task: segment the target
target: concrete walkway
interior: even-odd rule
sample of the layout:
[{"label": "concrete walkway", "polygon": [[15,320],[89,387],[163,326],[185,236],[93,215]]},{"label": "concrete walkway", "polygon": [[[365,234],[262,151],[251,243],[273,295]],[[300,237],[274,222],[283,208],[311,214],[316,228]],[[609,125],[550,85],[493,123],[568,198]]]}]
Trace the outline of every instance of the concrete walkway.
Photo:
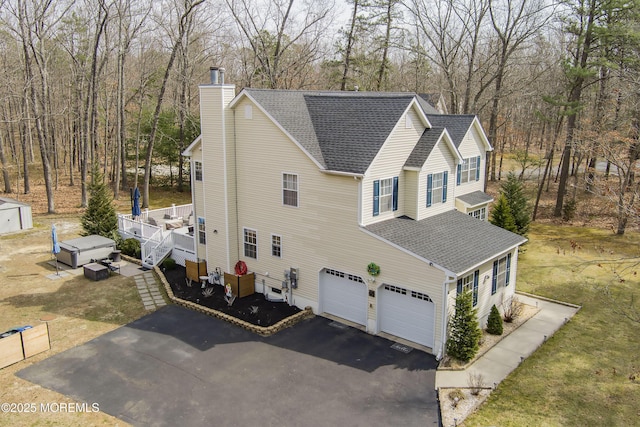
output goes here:
[{"label": "concrete walkway", "polygon": [[145,308],[148,310],[156,310],[154,309],[167,305],[159,289],[158,281],[152,271],[147,271],[139,275],[134,276],[135,283],[140,295]]},{"label": "concrete walkway", "polygon": [[524,359],[528,357],[572,317],[578,311],[579,307],[549,301],[518,293],[518,299],[525,304],[539,307],[540,311],[478,359],[470,366],[463,370],[454,371],[448,370],[437,370],[436,375],[436,388],[465,388],[469,387],[468,381],[470,374],[482,374],[486,386],[495,386],[505,379]]}]

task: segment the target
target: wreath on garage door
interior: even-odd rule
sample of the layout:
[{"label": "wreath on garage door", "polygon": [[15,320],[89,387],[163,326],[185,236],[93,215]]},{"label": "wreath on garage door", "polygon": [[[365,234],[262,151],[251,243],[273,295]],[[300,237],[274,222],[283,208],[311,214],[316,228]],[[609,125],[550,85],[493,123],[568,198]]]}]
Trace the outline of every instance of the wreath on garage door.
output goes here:
[{"label": "wreath on garage door", "polygon": [[378,276],[380,273],[380,267],[376,264],[372,262],[367,266],[367,272],[372,276]]}]

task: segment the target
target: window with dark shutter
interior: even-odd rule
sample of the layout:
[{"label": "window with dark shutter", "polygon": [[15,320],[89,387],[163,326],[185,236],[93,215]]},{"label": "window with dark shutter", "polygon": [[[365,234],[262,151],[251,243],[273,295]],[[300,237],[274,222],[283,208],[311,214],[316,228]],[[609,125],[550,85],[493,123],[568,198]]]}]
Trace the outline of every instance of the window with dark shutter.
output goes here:
[{"label": "window with dark shutter", "polygon": [[377,180],[373,182],[373,216],[375,216],[379,215],[379,196],[380,184],[379,180]]}]

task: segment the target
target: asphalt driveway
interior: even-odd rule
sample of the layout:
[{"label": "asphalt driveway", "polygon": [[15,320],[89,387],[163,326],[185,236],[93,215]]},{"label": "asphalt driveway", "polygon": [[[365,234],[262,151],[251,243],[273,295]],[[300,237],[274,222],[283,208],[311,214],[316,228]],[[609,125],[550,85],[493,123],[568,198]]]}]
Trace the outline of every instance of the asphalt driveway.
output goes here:
[{"label": "asphalt driveway", "polygon": [[167,306],[128,325],[20,371],[18,376],[86,403],[98,402],[101,410],[134,425],[173,426],[368,426],[438,426],[438,412],[435,389],[435,357],[417,350],[405,353],[391,348],[392,342],[333,322],[321,317],[309,319],[270,337],[263,338],[225,322],[176,306]]}]

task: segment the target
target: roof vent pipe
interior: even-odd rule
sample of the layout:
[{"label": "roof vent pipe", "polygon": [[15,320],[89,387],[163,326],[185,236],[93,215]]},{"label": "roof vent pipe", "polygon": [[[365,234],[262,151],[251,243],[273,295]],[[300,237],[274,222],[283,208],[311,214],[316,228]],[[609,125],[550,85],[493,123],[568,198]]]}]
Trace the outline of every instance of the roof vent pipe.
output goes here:
[{"label": "roof vent pipe", "polygon": [[220,67],[219,70],[219,83],[222,85],[224,85],[225,81],[224,80],[225,72],[225,68]]},{"label": "roof vent pipe", "polygon": [[212,85],[214,85],[218,84],[219,74],[219,68],[217,67],[210,67],[210,80]]}]

